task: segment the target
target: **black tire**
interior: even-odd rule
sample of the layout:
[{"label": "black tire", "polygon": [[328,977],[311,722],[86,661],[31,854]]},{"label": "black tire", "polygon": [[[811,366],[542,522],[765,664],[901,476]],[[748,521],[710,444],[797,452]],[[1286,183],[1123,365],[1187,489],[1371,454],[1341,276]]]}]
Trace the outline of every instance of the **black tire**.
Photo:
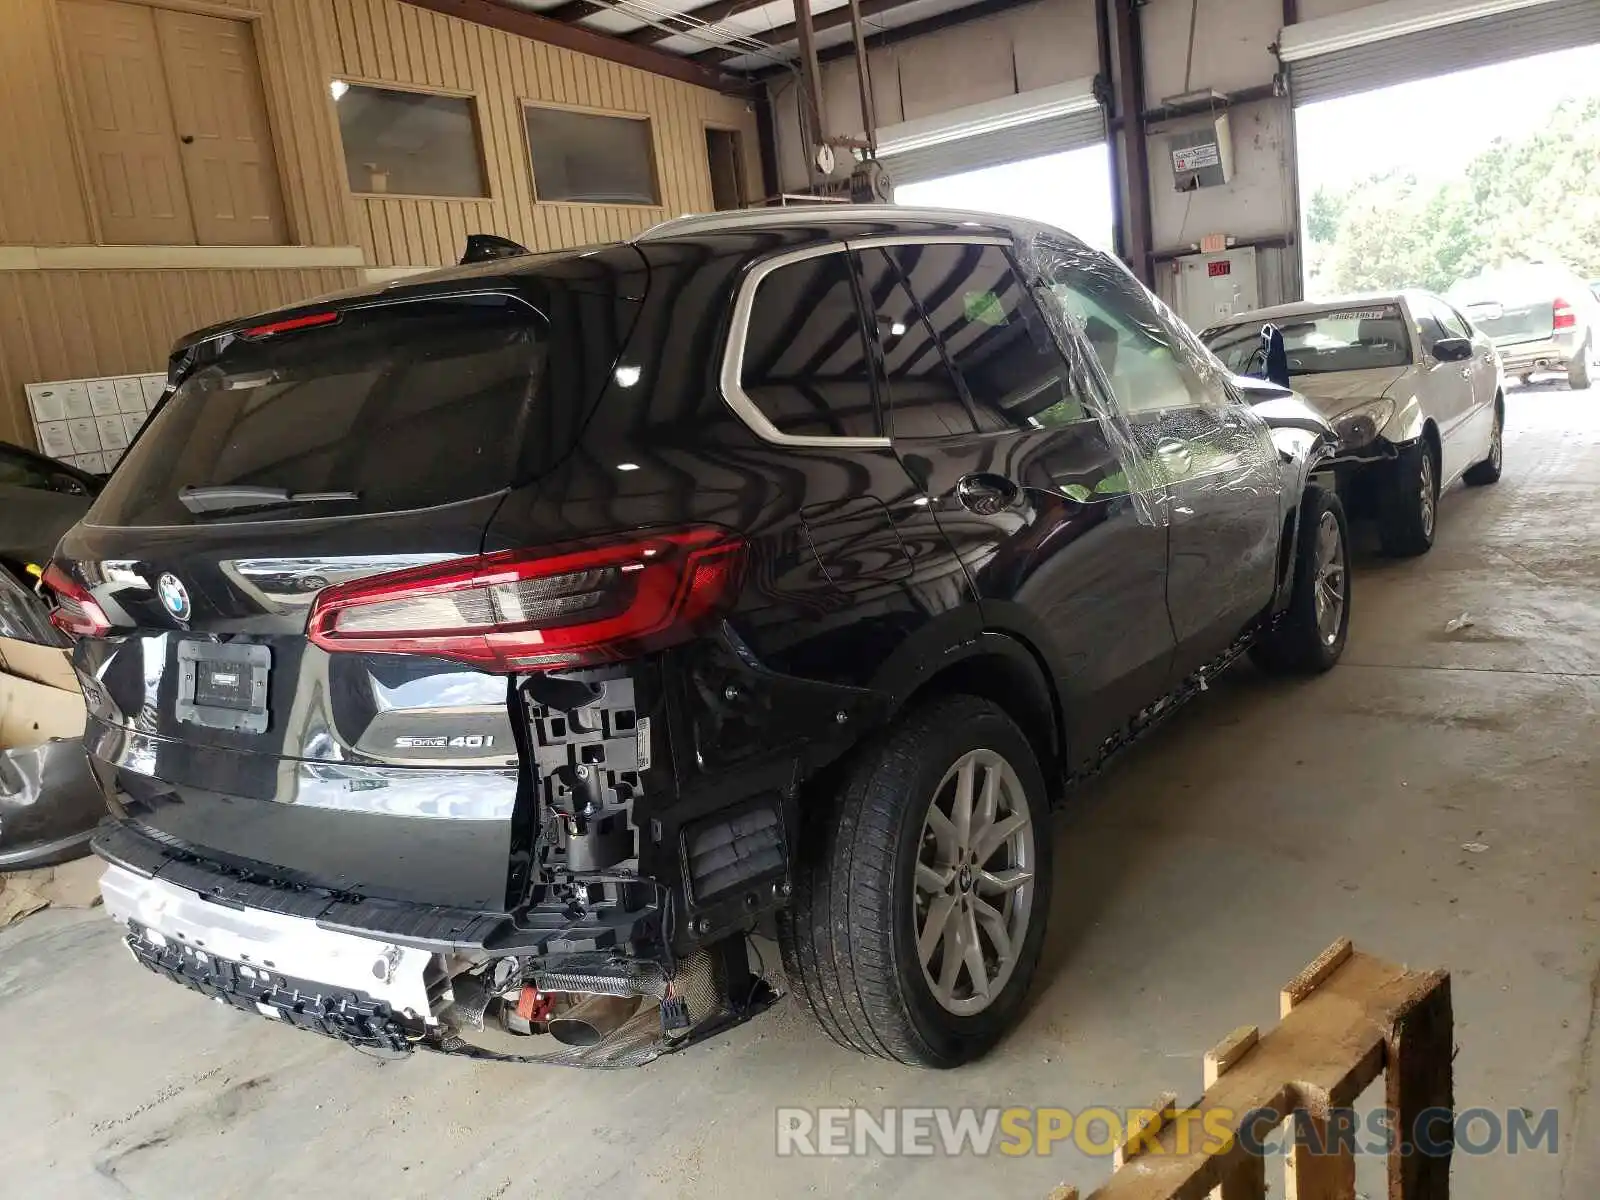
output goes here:
[{"label": "black tire", "polygon": [[[802,835],[792,907],[778,916],[778,932],[785,970],[796,994],[824,1031],[841,1046],[909,1065],[947,1069],[975,1059],[993,1047],[1014,1023],[1036,970],[1050,904],[1050,848],[1049,796],[1032,747],[1003,710],[988,700],[962,695],[937,699],[912,710],[882,737],[858,752],[833,803],[812,815]],[[994,1001],[976,1015],[960,1016],[941,1006],[928,982],[916,947],[916,868],[929,804],[951,767],[974,749],[996,752],[1010,765],[1026,799],[1034,849],[1033,888],[1027,926],[1011,974]]]},{"label": "black tire", "polygon": [[[1251,647],[1251,658],[1260,669],[1275,674],[1317,674],[1328,670],[1339,661],[1347,641],[1350,607],[1350,544],[1346,518],[1342,504],[1334,493],[1315,486],[1308,487],[1302,501],[1291,600],[1275,625]],[[1330,516],[1337,531],[1337,553],[1342,602],[1333,638],[1330,642],[1321,627],[1317,598],[1322,565],[1318,546],[1325,516]]]},{"label": "black tire", "polygon": [[1384,554],[1399,557],[1413,557],[1426,553],[1433,545],[1437,521],[1440,464],[1429,440],[1425,437],[1401,452],[1390,468],[1390,476],[1384,488],[1379,521],[1380,540]]},{"label": "black tire", "polygon": [[1590,363],[1590,346],[1587,342],[1577,357],[1569,364],[1567,373],[1569,388],[1575,390],[1584,390],[1589,388],[1591,384]]},{"label": "black tire", "polygon": [[1477,487],[1494,484],[1502,477],[1503,456],[1504,403],[1502,398],[1497,397],[1495,403],[1494,422],[1489,453],[1485,459],[1469,468],[1463,475],[1465,485]]}]

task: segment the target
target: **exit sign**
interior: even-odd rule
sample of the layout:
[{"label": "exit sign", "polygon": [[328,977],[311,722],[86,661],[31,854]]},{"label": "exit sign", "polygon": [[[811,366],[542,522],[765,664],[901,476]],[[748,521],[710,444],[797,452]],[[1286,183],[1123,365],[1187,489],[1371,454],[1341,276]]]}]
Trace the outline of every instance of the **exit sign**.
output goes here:
[{"label": "exit sign", "polygon": [[1231,260],[1220,260],[1207,263],[1208,277],[1214,278],[1231,275]]}]

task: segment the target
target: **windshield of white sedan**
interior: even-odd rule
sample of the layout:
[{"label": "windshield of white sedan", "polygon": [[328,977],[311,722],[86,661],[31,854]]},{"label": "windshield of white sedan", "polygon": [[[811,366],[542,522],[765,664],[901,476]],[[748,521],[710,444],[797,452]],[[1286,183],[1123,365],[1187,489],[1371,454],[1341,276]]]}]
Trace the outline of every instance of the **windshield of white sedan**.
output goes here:
[{"label": "windshield of white sedan", "polygon": [[[1403,366],[1411,363],[1411,350],[1404,317],[1397,304],[1344,307],[1291,316],[1271,322],[1282,332],[1290,376]],[[1265,375],[1262,329],[1268,322],[1258,320],[1211,328],[1202,338],[1231,371],[1244,375]]]}]

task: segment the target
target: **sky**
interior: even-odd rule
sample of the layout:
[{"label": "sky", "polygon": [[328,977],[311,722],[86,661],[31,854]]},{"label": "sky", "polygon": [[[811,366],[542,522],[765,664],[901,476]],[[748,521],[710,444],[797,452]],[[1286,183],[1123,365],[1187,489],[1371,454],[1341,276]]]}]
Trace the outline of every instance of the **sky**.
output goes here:
[{"label": "sky", "polygon": [[1297,110],[1298,155],[1302,203],[1321,185],[1337,189],[1378,173],[1402,166],[1423,180],[1440,181],[1459,175],[1469,160],[1499,137],[1518,137],[1537,129],[1560,98],[1600,95],[1600,46],[1590,46],[1479,68],[1306,106]]}]

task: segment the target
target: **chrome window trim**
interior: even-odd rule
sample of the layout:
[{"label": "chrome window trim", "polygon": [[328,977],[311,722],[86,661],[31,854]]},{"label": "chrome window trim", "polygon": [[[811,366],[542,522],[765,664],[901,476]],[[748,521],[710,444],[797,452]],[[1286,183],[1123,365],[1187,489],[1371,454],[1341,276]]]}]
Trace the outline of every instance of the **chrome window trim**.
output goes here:
[{"label": "chrome window trim", "polygon": [[850,238],[844,243],[847,248],[853,250],[881,246],[906,245],[934,245],[967,244],[1009,247],[1015,245],[1015,240],[1008,237],[977,234],[971,235],[944,235],[940,234],[926,235],[911,234],[907,235],[881,235],[862,238]]},{"label": "chrome window trim", "polygon": [[933,235],[886,235],[832,242],[776,254],[757,263],[745,276],[736,295],[729,336],[722,363],[720,379],[723,401],[757,437],[768,444],[795,449],[891,449],[893,441],[885,436],[790,435],[776,428],[742,387],[741,380],[749,320],[758,288],[769,275],[786,265],[828,255],[881,246],[924,244],[963,244],[1012,246],[1014,239],[981,235]]}]

